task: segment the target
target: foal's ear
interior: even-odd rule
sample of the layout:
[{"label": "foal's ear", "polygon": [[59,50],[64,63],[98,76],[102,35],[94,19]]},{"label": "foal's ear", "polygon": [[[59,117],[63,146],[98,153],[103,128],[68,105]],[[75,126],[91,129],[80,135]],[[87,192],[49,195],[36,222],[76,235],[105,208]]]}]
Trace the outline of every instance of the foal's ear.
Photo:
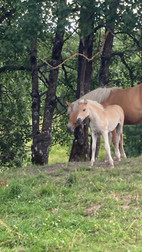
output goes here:
[{"label": "foal's ear", "polygon": [[83,100],[79,100],[78,102],[79,106],[81,104],[87,104],[88,103],[87,99],[81,99]]},{"label": "foal's ear", "polygon": [[73,103],[66,101],[66,102],[69,107],[73,107]]}]

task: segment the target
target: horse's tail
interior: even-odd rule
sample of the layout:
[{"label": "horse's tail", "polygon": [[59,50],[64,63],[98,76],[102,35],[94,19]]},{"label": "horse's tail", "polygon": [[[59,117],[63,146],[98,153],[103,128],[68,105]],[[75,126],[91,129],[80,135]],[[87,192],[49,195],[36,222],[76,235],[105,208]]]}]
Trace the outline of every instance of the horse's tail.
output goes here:
[{"label": "horse's tail", "polygon": [[103,87],[105,88],[98,88],[94,90],[93,90],[90,92],[81,97],[82,98],[83,98],[96,101],[99,103],[101,103],[106,100],[109,96],[111,92],[112,91],[119,88],[115,87],[109,88]]}]

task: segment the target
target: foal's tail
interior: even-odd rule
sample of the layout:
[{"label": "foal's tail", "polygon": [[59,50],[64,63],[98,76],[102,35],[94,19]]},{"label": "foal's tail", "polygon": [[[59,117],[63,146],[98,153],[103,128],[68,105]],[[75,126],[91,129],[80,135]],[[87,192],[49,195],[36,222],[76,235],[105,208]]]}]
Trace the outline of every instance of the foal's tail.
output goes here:
[{"label": "foal's tail", "polygon": [[116,132],[119,136],[122,132],[123,128],[121,123],[118,123],[117,127],[116,128]]}]

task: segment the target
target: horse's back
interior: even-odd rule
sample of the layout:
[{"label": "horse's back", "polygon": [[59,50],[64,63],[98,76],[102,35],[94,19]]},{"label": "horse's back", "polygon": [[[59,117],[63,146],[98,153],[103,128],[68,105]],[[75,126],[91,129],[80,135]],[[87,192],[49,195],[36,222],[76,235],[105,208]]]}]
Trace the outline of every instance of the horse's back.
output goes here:
[{"label": "horse's back", "polygon": [[102,105],[105,107],[109,105],[113,105],[116,104],[120,106],[121,106],[124,111],[125,119],[125,124],[135,124],[141,122],[142,122],[142,84],[140,84],[134,87],[123,89],[118,89],[112,90],[112,91],[109,96],[106,100],[102,102]]}]

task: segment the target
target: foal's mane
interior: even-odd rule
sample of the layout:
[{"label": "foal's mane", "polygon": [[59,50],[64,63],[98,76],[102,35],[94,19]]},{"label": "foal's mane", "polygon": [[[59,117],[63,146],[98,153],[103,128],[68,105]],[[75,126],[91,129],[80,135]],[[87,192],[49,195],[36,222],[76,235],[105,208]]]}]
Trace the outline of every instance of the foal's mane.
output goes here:
[{"label": "foal's mane", "polygon": [[84,104],[82,103],[85,103],[85,100],[88,101],[87,102],[92,104],[101,109],[104,110],[104,109],[103,105],[99,103],[96,101],[91,100],[87,99],[87,100],[86,99],[82,99],[81,98],[80,103]]}]

